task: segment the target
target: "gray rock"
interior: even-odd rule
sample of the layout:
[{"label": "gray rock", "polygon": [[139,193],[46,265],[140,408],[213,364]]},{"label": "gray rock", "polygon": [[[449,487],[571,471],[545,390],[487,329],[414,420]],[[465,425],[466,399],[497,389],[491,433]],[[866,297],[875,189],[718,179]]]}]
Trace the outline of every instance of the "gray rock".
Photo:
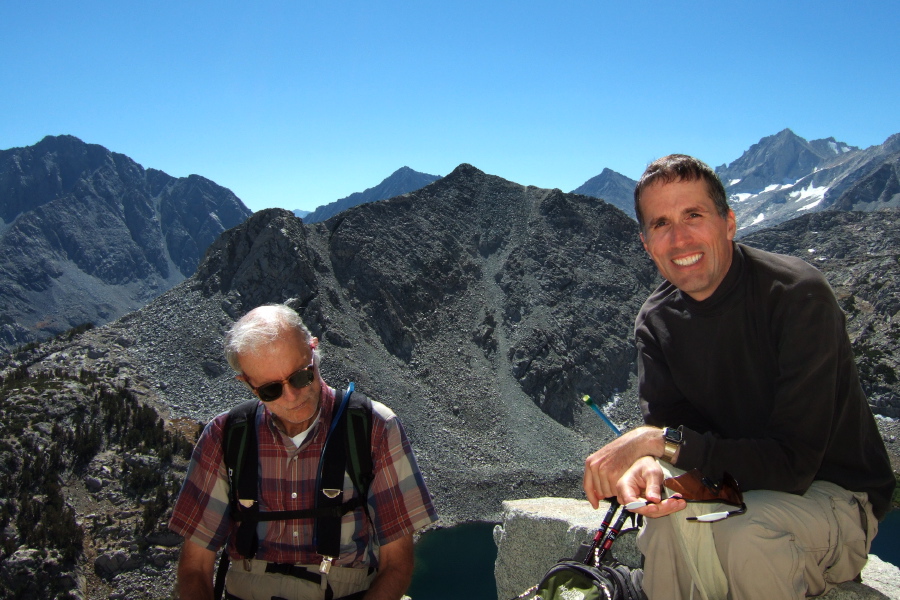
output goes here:
[{"label": "gray rock", "polygon": [[124,565],[129,561],[129,557],[127,553],[121,550],[118,550],[110,553],[105,553],[97,557],[94,562],[95,571],[100,577],[110,578],[123,570]]},{"label": "gray rock", "polygon": [[90,493],[95,493],[101,490],[103,486],[103,481],[95,477],[87,476],[84,481],[87,488]]},{"label": "gray rock", "polygon": [[180,546],[183,540],[182,537],[170,531],[166,530],[161,532],[154,532],[147,535],[147,541],[151,544],[159,546],[172,547]]}]

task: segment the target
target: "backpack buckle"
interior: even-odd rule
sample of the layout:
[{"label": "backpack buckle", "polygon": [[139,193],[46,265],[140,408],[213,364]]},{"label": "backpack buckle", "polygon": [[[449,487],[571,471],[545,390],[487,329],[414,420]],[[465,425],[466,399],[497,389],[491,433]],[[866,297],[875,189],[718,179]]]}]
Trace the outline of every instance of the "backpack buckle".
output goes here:
[{"label": "backpack buckle", "polygon": [[319,566],[319,572],[324,575],[327,575],[330,571],[334,557],[327,556],[323,556],[323,559]]}]

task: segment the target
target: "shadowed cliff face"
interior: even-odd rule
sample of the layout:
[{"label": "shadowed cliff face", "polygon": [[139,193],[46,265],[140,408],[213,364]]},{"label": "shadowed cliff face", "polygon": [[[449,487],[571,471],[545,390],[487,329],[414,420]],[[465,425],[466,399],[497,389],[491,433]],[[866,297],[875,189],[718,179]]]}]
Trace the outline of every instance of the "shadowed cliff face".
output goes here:
[{"label": "shadowed cliff face", "polygon": [[617,210],[597,200],[552,190],[523,187],[463,165],[444,179],[414,194],[349,210],[322,225],[305,226],[284,211],[265,211],[213,245],[194,280],[207,294],[220,293],[226,298],[232,318],[259,304],[293,299],[311,328],[325,340],[339,347],[351,347],[362,337],[401,363],[428,362],[427,346],[456,338],[472,354],[516,383],[543,411],[564,425],[572,426],[582,393],[608,398],[616,388],[625,388],[633,359],[630,324],[656,275],[638,243],[636,225]]},{"label": "shadowed cliff face", "polygon": [[0,151],[0,309],[4,322],[0,327],[0,348],[9,348],[24,342],[45,337],[85,322],[102,324],[140,306],[194,273],[204,251],[222,232],[246,219],[251,212],[229,191],[199,176],[176,179],[159,171],[147,170],[128,158],[70,136],[48,137],[32,147]]}]

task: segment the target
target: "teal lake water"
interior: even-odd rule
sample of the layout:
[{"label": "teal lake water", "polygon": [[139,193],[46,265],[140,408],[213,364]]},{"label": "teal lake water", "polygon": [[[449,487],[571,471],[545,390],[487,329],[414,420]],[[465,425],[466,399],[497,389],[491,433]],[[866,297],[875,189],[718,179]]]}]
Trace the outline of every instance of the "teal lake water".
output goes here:
[{"label": "teal lake water", "polygon": [[[451,528],[431,531],[423,535],[415,548],[416,567],[412,583],[407,593],[414,600],[497,600],[494,568],[497,552],[493,539],[493,523],[470,523]],[[900,509],[894,509],[880,525],[879,532],[873,543],[872,552],[884,561],[900,566]]]},{"label": "teal lake water", "polygon": [[879,525],[879,530],[872,545],[871,552],[887,563],[888,562],[900,567],[900,509],[893,509]]},{"label": "teal lake water", "polygon": [[450,528],[431,531],[424,534],[415,547],[415,569],[412,583],[407,593],[413,600],[498,600],[494,575],[494,565],[497,555],[497,549],[493,539],[494,523],[469,523]]}]

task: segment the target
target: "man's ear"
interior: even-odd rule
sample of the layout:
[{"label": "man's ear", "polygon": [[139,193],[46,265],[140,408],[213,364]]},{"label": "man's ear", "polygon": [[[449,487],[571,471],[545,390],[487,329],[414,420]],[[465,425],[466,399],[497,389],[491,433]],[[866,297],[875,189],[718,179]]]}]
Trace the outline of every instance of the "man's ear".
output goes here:
[{"label": "man's ear", "polygon": [[736,234],[736,217],[733,210],[729,209],[727,216],[726,215],[728,240],[733,241]]},{"label": "man's ear", "polygon": [[649,255],[650,253],[643,235],[643,232],[639,232],[639,237],[642,243],[643,247],[648,254]]},{"label": "man's ear", "polygon": [[311,349],[316,349],[319,343],[319,341],[317,337],[310,337],[310,339],[309,344]]}]

